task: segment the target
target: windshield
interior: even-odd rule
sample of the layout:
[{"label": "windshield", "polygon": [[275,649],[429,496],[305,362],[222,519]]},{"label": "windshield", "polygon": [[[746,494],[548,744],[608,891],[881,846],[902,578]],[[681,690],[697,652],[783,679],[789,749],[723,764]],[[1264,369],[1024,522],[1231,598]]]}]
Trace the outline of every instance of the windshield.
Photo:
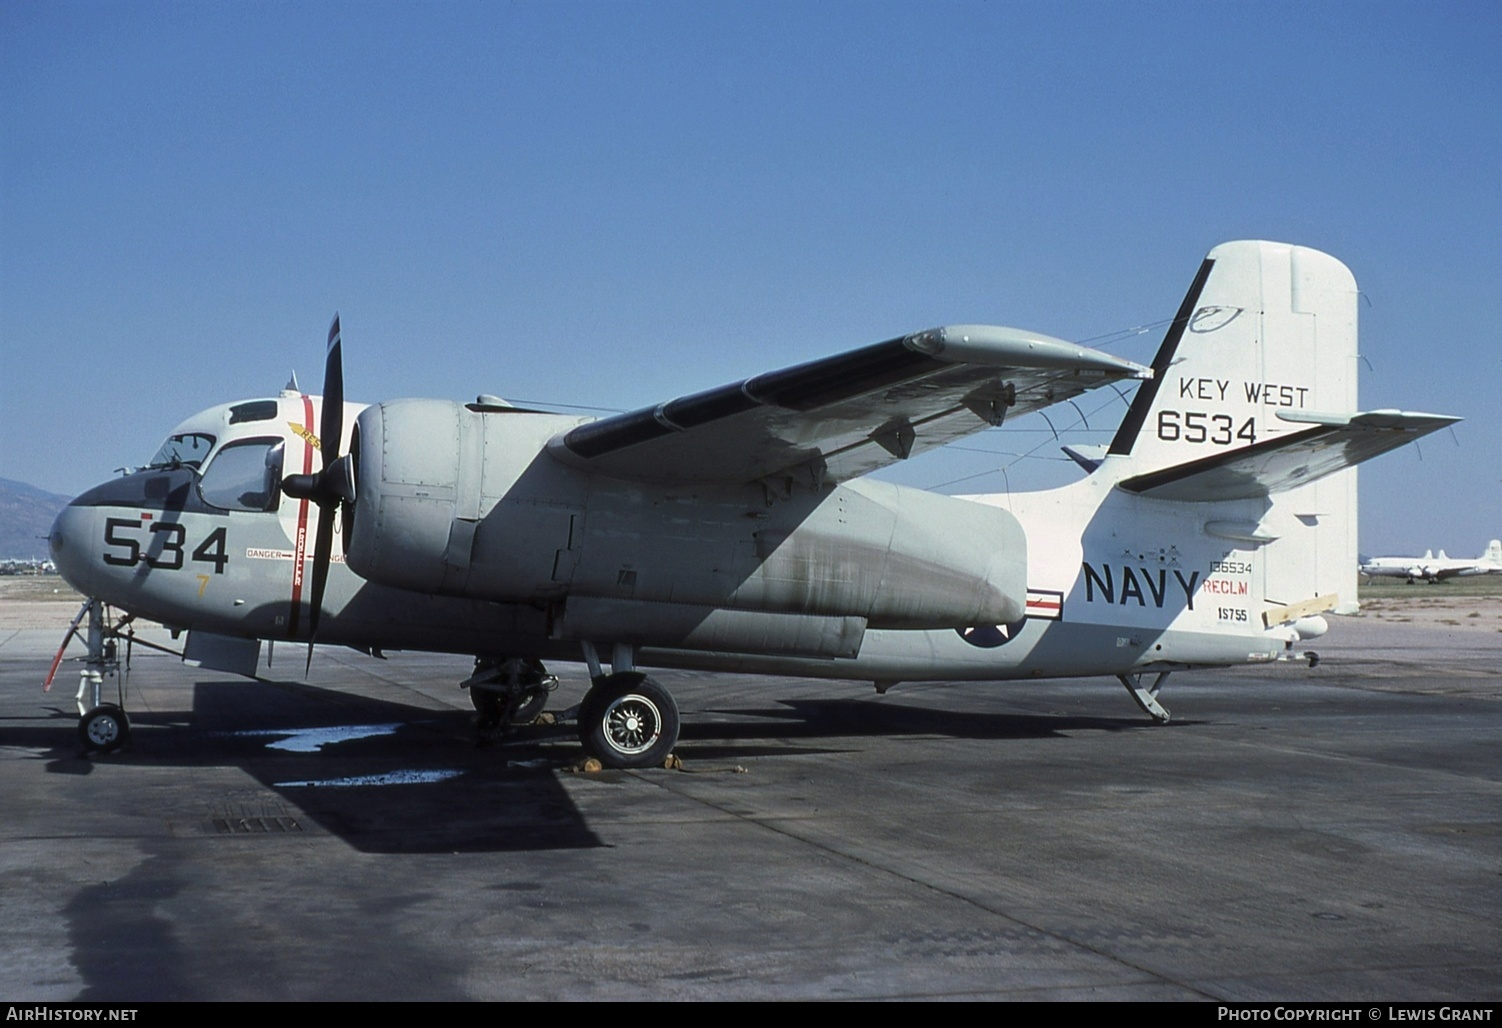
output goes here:
[{"label": "windshield", "polygon": [[200,480],[200,495],[209,504],[226,510],[267,511],[275,510],[279,501],[283,450],[283,441],[279,439],[258,439],[225,444]]},{"label": "windshield", "polygon": [[184,433],[169,437],[149,463],[147,468],[167,468],[185,466],[197,469],[209,453],[215,441],[213,436],[201,433]]}]

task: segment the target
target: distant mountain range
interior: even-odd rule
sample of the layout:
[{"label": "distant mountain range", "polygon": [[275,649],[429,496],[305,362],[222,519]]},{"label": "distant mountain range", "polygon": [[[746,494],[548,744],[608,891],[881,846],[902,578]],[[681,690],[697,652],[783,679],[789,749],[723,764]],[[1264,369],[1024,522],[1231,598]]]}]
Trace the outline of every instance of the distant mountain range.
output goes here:
[{"label": "distant mountain range", "polygon": [[24,483],[0,478],[0,560],[30,560],[43,559],[49,556],[47,537],[55,517],[70,501],[70,497],[49,493]]}]

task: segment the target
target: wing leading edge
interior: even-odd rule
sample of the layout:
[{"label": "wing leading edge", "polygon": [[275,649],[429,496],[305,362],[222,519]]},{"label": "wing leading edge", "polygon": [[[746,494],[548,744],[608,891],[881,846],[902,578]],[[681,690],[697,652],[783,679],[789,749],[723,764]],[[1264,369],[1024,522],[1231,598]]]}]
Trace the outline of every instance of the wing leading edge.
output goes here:
[{"label": "wing leading edge", "polygon": [[1280,413],[1282,420],[1314,426],[1244,448],[1125,479],[1118,484],[1126,490],[1153,498],[1186,501],[1214,501],[1257,497],[1300,486],[1358,464],[1461,420],[1457,417],[1390,410],[1351,414]]},{"label": "wing leading edge", "polygon": [[1031,412],[1113,381],[1152,376],[1145,366],[1076,344],[1012,328],[964,325],[932,329],[787,368],[574,428],[550,441],[549,451],[568,464],[621,478],[660,482],[746,482],[786,475],[820,481],[845,481],[1001,422],[1005,416]]}]

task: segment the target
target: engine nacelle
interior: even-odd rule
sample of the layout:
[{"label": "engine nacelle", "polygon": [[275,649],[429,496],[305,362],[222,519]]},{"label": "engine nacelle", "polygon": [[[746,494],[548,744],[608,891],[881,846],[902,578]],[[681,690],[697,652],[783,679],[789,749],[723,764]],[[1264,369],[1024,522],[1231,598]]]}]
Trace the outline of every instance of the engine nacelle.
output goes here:
[{"label": "engine nacelle", "polygon": [[[583,489],[578,476],[540,454],[548,438],[579,423],[580,418],[515,410],[473,410],[451,401],[404,399],[369,407],[359,417],[351,447],[355,462],[356,500],[346,547],[348,567],[366,579],[396,588],[507,600],[527,600],[558,592],[548,541],[561,530],[566,544],[567,515],[535,534],[525,515],[537,507],[563,503]],[[494,560],[483,576],[474,576],[477,538],[483,520],[488,535],[509,537],[511,559]],[[496,510],[498,497],[506,498],[505,509]]]}]

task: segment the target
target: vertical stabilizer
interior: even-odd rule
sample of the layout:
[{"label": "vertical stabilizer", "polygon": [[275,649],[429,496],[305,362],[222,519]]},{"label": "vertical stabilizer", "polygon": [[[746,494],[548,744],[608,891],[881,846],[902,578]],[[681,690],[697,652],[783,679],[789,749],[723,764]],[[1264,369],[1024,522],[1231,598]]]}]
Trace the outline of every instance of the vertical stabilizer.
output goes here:
[{"label": "vertical stabilizer", "polygon": [[[1265,241],[1238,241],[1217,246],[1204,260],[1153,362],[1154,378],[1141,386],[1108,451],[1120,476],[1139,475],[1219,458],[1307,430],[1310,415],[1349,415],[1357,412],[1357,285],[1350,271],[1335,258],[1308,248]],[[1259,546],[1265,618],[1270,624],[1319,598],[1336,597],[1330,605],[1341,612],[1356,610],[1357,530],[1356,472],[1353,467],[1298,487],[1279,489],[1263,501],[1259,531],[1275,540]]]},{"label": "vertical stabilizer", "polygon": [[1333,257],[1304,247],[1260,241],[1243,241],[1218,245],[1204,260],[1154,360],[1154,378],[1141,386],[1109,449],[1111,455],[1131,458],[1138,473],[1171,466],[1246,447],[1306,427],[1278,419],[1278,413],[1354,413],[1357,409],[1356,370],[1356,284],[1349,270]]}]

